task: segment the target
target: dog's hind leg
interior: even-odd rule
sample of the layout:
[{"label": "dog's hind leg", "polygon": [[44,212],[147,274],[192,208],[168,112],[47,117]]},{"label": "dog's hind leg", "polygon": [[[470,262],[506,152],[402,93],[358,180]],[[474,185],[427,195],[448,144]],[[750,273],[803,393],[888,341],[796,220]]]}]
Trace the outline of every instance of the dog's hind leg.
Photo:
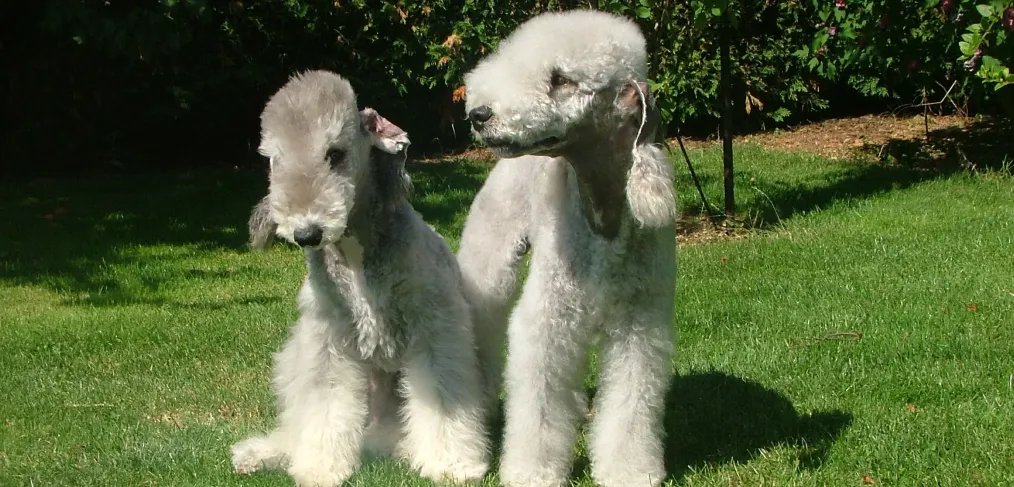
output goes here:
[{"label": "dog's hind leg", "polygon": [[[606,332],[601,345],[599,373],[599,390],[595,397],[595,415],[590,426],[589,441],[592,476],[598,485],[605,487],[652,487],[660,485],[665,477],[663,431],[664,403],[672,371],[673,346],[671,313],[658,312],[659,306],[645,305],[647,309],[621,312],[616,321],[606,324]],[[666,302],[671,309],[671,299]]]},{"label": "dog's hind leg", "polygon": [[389,456],[394,453],[395,448],[402,435],[402,430],[399,416],[400,412],[401,398],[397,395],[398,375],[375,367],[370,374],[370,386],[369,425],[365,434],[364,445],[364,451],[371,458]]},{"label": "dog's hind leg", "polygon": [[[490,447],[485,425],[484,403],[473,343],[467,308],[462,299],[455,316],[438,316],[428,313],[415,326],[421,333],[410,347],[403,371],[402,393],[405,398],[403,413],[405,424],[405,436],[397,452],[425,477],[435,481],[448,480],[459,482],[479,479],[488,471]],[[427,326],[426,322],[440,324]],[[436,309],[448,309],[438,305]]]}]

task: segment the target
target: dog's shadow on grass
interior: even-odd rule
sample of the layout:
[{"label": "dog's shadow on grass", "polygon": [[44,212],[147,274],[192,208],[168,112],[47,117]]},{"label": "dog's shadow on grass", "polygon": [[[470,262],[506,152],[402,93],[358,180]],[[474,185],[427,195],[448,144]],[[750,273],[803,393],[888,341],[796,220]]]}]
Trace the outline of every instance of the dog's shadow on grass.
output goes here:
[{"label": "dog's shadow on grass", "polygon": [[[747,463],[765,449],[782,446],[791,448],[796,452],[799,468],[816,469],[826,461],[831,446],[852,422],[852,414],[841,411],[815,412],[801,415],[784,395],[753,381],[716,371],[708,371],[674,376],[667,398],[665,415],[667,480],[679,480],[691,471],[732,463]],[[590,477],[590,462],[586,455],[579,455],[575,460],[571,476],[575,480]],[[503,405],[501,405],[499,428],[493,429],[498,458],[502,444]]]},{"label": "dog's shadow on grass", "polygon": [[795,449],[800,467],[804,469],[817,468],[825,462],[830,448],[841,434],[852,422],[852,414],[841,411],[822,411],[801,415],[784,395],[759,383],[717,371],[691,373],[675,377],[668,396],[665,420],[667,434],[666,467],[671,478],[679,479],[689,471],[715,465],[746,462],[752,459],[764,449],[779,446],[786,446]]}]

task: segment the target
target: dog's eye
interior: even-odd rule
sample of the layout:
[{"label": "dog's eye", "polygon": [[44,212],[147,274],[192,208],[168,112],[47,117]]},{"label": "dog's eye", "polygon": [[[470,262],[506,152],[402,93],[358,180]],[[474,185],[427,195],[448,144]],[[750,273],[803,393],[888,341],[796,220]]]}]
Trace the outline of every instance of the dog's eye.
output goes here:
[{"label": "dog's eye", "polygon": [[334,168],[338,167],[344,162],[346,155],[346,151],[338,148],[331,148],[326,152],[326,157],[331,167]]},{"label": "dog's eye", "polygon": [[572,83],[568,78],[564,76],[558,71],[554,71],[551,76],[550,81],[552,87],[556,88]]}]

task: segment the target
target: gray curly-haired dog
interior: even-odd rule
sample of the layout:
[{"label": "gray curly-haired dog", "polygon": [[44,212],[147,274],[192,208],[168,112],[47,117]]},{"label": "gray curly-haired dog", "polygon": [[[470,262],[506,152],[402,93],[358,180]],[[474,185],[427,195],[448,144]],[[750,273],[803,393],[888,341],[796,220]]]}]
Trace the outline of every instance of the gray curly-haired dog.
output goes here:
[{"label": "gray curly-haired dog", "polygon": [[[581,417],[587,409],[583,384],[590,345],[599,341],[598,382],[589,440],[592,477],[605,487],[656,486],[665,478],[662,416],[672,370],[676,259],[675,236],[676,207],[670,161],[654,140],[659,117],[647,86],[645,40],[634,22],[593,10],[543,14],[523,23],[465,77],[467,114],[476,135],[501,158],[472,203],[458,255],[476,327],[488,397],[495,395],[499,385],[501,350],[505,326],[508,344],[506,373],[506,421],[500,477],[504,484],[521,487],[556,487],[566,484]],[[518,299],[519,266],[530,247],[529,274]]]},{"label": "gray curly-haired dog", "polygon": [[403,131],[369,108],[359,112],[352,87],[341,76],[325,71],[311,71],[294,76],[268,102],[261,116],[262,134],[260,152],[270,160],[269,194],[254,208],[249,223],[254,247],[268,247],[275,234],[304,248],[308,274],[298,295],[299,318],[281,352],[275,355],[273,383],[279,406],[278,426],[270,435],[249,438],[232,446],[232,462],[236,472],[247,473],[263,468],[284,468],[300,486],[339,486],[359,465],[364,446],[403,457],[427,479],[461,481],[481,478],[488,469],[489,448],[472,323],[463,293],[456,259],[446,242],[414,210],[407,198],[409,180],[404,168],[408,139]]}]

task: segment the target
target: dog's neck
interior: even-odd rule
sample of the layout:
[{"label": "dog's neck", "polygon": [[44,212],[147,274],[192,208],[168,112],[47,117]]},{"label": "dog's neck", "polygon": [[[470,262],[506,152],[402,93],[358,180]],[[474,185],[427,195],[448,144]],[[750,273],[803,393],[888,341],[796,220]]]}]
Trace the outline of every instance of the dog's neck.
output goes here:
[{"label": "dog's neck", "polygon": [[383,239],[390,234],[388,230],[394,222],[395,217],[407,201],[406,196],[400,194],[386,195],[379,190],[378,186],[379,182],[377,176],[372,171],[365,175],[363,181],[357,185],[367,189],[358,191],[342,240],[354,240],[362,249],[364,255],[368,255],[371,248],[381,244]]},{"label": "dog's neck", "polygon": [[608,239],[612,239],[618,236],[626,210],[626,186],[627,174],[633,162],[632,154],[629,148],[620,146],[612,137],[597,138],[589,137],[579,143],[571,144],[562,151],[560,156],[567,161],[575,170],[581,201],[582,211],[594,232]]}]

